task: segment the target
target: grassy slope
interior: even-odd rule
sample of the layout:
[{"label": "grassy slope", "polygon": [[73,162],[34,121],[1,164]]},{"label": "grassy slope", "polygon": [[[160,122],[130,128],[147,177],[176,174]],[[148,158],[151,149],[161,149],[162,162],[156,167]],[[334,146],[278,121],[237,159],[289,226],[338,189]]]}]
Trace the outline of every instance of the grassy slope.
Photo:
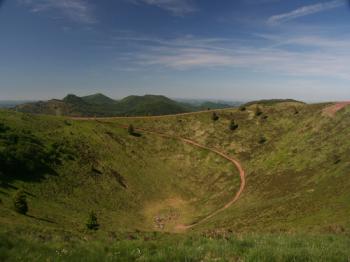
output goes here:
[{"label": "grassy slope", "polygon": [[[10,186],[23,187],[33,195],[29,197],[31,217],[18,216],[11,209],[10,196],[14,190],[3,186],[0,193],[1,245],[5,247],[1,253],[17,260],[29,254],[28,260],[50,258],[75,261],[80,256],[88,256],[92,261],[104,258],[125,260],[180,261],[210,261],[220,256],[225,262],[233,258],[251,261],[308,261],[347,261],[350,256],[348,251],[349,239],[346,235],[311,235],[317,233],[349,233],[349,206],[350,198],[348,172],[350,168],[348,129],[350,109],[343,110],[333,118],[322,116],[322,109],[327,105],[305,105],[297,103],[282,103],[272,106],[261,106],[264,115],[258,117],[254,115],[255,106],[248,107],[247,111],[231,110],[218,111],[220,118],[216,123],[211,120],[211,112],[183,116],[147,119],[117,119],[100,122],[66,120],[62,118],[31,116],[1,111],[0,121],[13,128],[29,129],[47,143],[63,139],[72,143],[73,148],[80,148],[83,158],[65,162],[62,167],[54,167],[59,176],[50,176],[40,182],[29,182],[11,181]],[[216,156],[172,140],[145,134],[141,137],[130,137],[118,125],[132,123],[137,127],[155,129],[172,134],[190,138],[208,146],[220,148],[241,161],[247,172],[247,187],[239,202],[205,224],[197,226],[194,231],[206,231],[205,235],[161,236],[144,233],[133,233],[132,237],[140,240],[124,241],[131,236],[117,232],[138,229],[147,231],[155,229],[154,216],[159,216],[167,220],[166,229],[171,230],[175,224],[192,222],[227,201],[238,186],[238,177],[232,166]],[[98,211],[101,227],[97,234],[88,234],[83,230],[87,211],[92,208]],[[125,179],[128,189],[123,188],[115,179],[113,171],[117,172]],[[298,232],[310,235],[261,235],[269,232]],[[233,118],[240,125],[236,131],[228,131],[228,123]],[[102,171],[102,175],[92,175],[93,168]],[[266,137],[267,141],[264,145],[258,142],[261,136]],[[260,235],[244,236],[247,232],[255,232]],[[220,193],[216,198],[207,202],[216,192]],[[42,241],[50,241],[43,248]],[[212,183],[219,177],[218,183]]]},{"label": "grassy slope", "polygon": [[[203,144],[224,149],[228,153],[238,158],[243,164],[247,172],[247,187],[242,198],[237,204],[211,220],[211,224],[200,227],[203,229],[208,227],[215,228],[219,227],[230,228],[236,231],[304,231],[341,231],[350,228],[350,211],[347,205],[350,201],[349,181],[350,159],[349,154],[350,142],[347,130],[350,125],[349,110],[339,112],[334,119],[322,115],[322,109],[327,105],[305,105],[298,103],[282,103],[272,106],[260,106],[263,112],[261,116],[255,116],[255,105],[250,106],[247,111],[231,110],[218,111],[220,118],[216,123],[211,120],[211,112],[177,117],[153,119],[133,119],[135,127],[155,128],[171,134],[175,134],[193,139]],[[228,131],[229,119],[234,119],[240,127],[235,131]],[[268,140],[265,144],[258,144],[262,135]]]},{"label": "grassy slope", "polygon": [[[0,121],[13,130],[29,130],[45,144],[66,144],[70,151],[75,152],[75,160],[64,160],[62,164],[53,166],[56,175],[48,175],[40,181],[7,180],[7,184],[3,183],[0,192],[1,202],[0,217],[2,224],[14,225],[29,223],[41,226],[64,228],[68,230],[72,228],[84,229],[85,218],[90,209],[97,210],[103,231],[127,229],[155,230],[154,217],[159,216],[165,220],[165,229],[169,230],[178,223],[191,223],[216,209],[219,204],[229,201],[239,184],[237,172],[232,164],[214,154],[184,144],[171,139],[160,138],[154,135],[144,134],[140,137],[131,136],[116,124],[88,121],[73,121],[45,116],[34,116],[0,111]],[[36,218],[18,216],[11,209],[11,196],[15,188],[23,187],[28,193],[30,208],[29,215]]]}]

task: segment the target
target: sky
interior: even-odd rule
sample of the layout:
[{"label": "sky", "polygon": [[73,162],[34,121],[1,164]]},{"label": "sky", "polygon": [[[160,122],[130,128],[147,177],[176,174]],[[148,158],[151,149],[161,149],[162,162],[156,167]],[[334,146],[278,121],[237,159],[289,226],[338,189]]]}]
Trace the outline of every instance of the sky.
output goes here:
[{"label": "sky", "polygon": [[81,95],[103,93],[116,99],[129,95],[160,94],[175,98],[188,98],[238,100],[249,100],[273,98],[292,98],[307,101],[323,101],[350,100],[350,3],[344,0],[129,0],[0,0],[0,100],[37,99],[61,98],[70,93]]}]

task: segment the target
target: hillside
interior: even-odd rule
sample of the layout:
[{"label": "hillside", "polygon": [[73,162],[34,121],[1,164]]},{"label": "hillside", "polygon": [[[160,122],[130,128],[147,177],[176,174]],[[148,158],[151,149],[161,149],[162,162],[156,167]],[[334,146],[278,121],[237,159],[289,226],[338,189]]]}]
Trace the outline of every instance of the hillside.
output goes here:
[{"label": "hillside", "polygon": [[[28,255],[27,249],[31,250],[30,260],[52,258],[57,250],[68,249],[66,257],[73,260],[88,253],[91,260],[106,260],[183,261],[210,261],[222,258],[250,261],[346,261],[349,256],[350,203],[350,158],[348,130],[350,125],[350,107],[345,107],[331,115],[326,114],[329,104],[306,104],[292,101],[269,104],[251,104],[242,109],[225,109],[216,111],[218,119],[214,121],[210,111],[174,116],[139,118],[117,118],[90,120],[78,120],[62,117],[31,115],[8,111],[0,111],[0,161],[1,165],[0,214],[0,243],[6,247],[4,254],[18,257]],[[28,217],[13,212],[11,197],[19,187],[25,190],[29,204]],[[228,206],[242,185],[237,167],[216,151],[238,160],[245,172],[246,183],[237,202]],[[100,229],[94,233],[85,231],[85,220],[90,209],[97,211]],[[135,128],[135,135],[130,135],[125,128],[132,124]],[[233,131],[229,129],[231,119],[238,125]],[[133,106],[134,99],[125,99],[123,103]],[[195,146],[185,141],[194,141],[203,147]],[[194,225],[185,231],[182,226]],[[256,114],[257,105],[262,112]],[[44,240],[46,251],[41,248]],[[164,232],[185,234],[163,234]],[[15,243],[22,243],[14,249]]]},{"label": "hillside", "polygon": [[55,99],[53,100],[23,104],[16,107],[16,110],[21,112],[39,114],[45,114],[63,116],[123,116],[146,115],[162,115],[189,112],[198,110],[198,109],[172,100],[164,96],[147,95],[143,96],[130,96],[118,101],[112,99],[102,94],[98,94],[80,97],[71,94],[60,100]]},{"label": "hillside", "polygon": [[[135,119],[131,122],[135,126],[147,129],[156,129],[166,133],[186,137],[206,146],[223,149],[228,154],[240,160],[247,173],[247,186],[241,199],[235,207],[224,212],[202,228],[223,228],[230,229],[236,232],[269,231],[274,232],[305,232],[309,231],[330,232],[349,228],[349,209],[345,207],[350,200],[348,173],[350,169],[349,149],[347,128],[350,124],[349,119],[350,112],[348,108],[339,111],[335,117],[330,117],[322,113],[327,104],[306,105],[296,102],[284,102],[269,106],[259,105],[262,112],[260,116],[255,116],[256,104],[249,106],[246,111],[234,110],[226,110],[218,111],[219,121],[212,121],[211,112],[178,117],[153,119]],[[238,126],[237,130],[231,132],[228,128],[231,119],[235,120]]]}]

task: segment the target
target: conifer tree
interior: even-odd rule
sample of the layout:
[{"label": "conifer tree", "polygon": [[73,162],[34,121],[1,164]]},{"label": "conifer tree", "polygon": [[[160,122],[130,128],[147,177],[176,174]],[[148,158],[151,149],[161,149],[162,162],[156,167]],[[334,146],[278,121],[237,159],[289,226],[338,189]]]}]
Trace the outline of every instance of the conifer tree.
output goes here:
[{"label": "conifer tree", "polygon": [[219,118],[219,116],[215,113],[217,112],[213,112],[212,115],[212,119],[213,121],[217,121]]},{"label": "conifer tree", "polygon": [[238,124],[237,125],[233,119],[230,121],[229,128],[232,132],[233,131],[237,129],[239,127]]},{"label": "conifer tree", "polygon": [[97,230],[99,226],[97,219],[97,216],[95,212],[93,211],[92,210],[89,214],[88,219],[86,225],[89,230]]},{"label": "conifer tree", "polygon": [[24,215],[28,212],[28,205],[26,200],[26,196],[23,190],[18,190],[15,194],[13,198],[13,202],[15,211],[21,214],[25,214]]},{"label": "conifer tree", "polygon": [[135,131],[134,132],[134,128],[132,124],[131,123],[128,127],[128,131],[129,135],[134,135]]}]

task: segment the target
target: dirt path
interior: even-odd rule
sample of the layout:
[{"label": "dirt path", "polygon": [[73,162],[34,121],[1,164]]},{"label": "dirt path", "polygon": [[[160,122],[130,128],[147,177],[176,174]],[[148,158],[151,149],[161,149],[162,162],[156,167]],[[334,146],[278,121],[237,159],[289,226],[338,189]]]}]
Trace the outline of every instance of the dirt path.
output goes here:
[{"label": "dirt path", "polygon": [[[238,191],[234,196],[231,201],[230,201],[224,206],[213,212],[206,217],[190,225],[177,225],[175,229],[181,231],[193,228],[193,227],[206,221],[215,216],[219,213],[227,209],[235,203],[239,199],[243,192],[246,184],[245,176],[245,172],[240,162],[219,150],[202,145],[192,140],[186,138],[175,136],[170,135],[156,131],[139,128],[134,131],[144,132],[156,135],[163,137],[168,138],[179,140],[190,145],[206,150],[210,151],[226,159],[235,165],[239,172],[241,182],[240,187]],[[127,130],[128,126],[121,126],[123,128]]]},{"label": "dirt path", "polygon": [[350,101],[346,101],[348,102],[339,102],[325,108],[323,111],[324,114],[329,116],[332,117],[339,111],[349,105],[350,105]]},{"label": "dirt path", "polygon": [[[245,172],[240,162],[217,149],[208,147],[200,144],[192,140],[185,138],[171,135],[152,130],[138,128],[133,129],[137,132],[143,132],[147,133],[152,134],[166,138],[175,139],[196,147],[206,150],[210,151],[226,159],[235,165],[239,172],[241,182],[239,189],[233,197],[227,204],[213,212],[206,217],[196,222],[189,225],[177,225],[175,229],[179,231],[184,231],[192,228],[199,224],[205,222],[219,213],[229,208],[239,199],[243,192],[246,184]],[[78,120],[101,120],[101,118],[72,118]],[[116,118],[102,118],[102,120],[110,120]],[[128,129],[128,126],[120,125],[121,128]]]}]

